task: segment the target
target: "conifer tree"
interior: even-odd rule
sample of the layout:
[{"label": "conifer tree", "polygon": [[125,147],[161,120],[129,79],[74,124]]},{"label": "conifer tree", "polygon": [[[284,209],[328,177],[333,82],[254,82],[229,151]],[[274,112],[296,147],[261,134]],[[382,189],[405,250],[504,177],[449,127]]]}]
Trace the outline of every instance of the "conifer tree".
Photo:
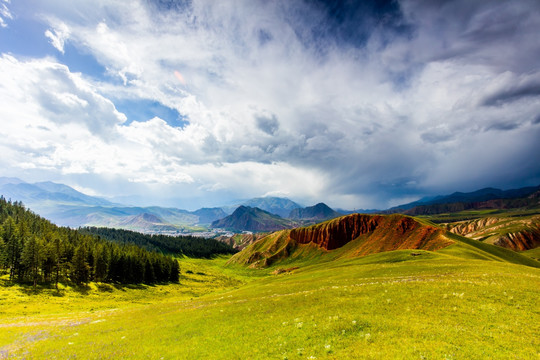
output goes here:
[{"label": "conifer tree", "polygon": [[171,265],[171,271],[169,281],[173,282],[174,283],[178,283],[179,281],[180,269],[178,261],[175,259],[173,259]]},{"label": "conifer tree", "polygon": [[7,259],[6,246],[4,239],[4,234],[3,227],[0,223],[0,269],[4,268],[5,267],[6,259]]},{"label": "conifer tree", "polygon": [[107,254],[102,245],[100,245],[95,247],[94,256],[94,280],[98,282],[102,282],[107,279],[108,271],[108,266],[109,260]]},{"label": "conifer tree", "polygon": [[7,265],[9,269],[10,273],[9,280],[13,281],[15,277],[15,274],[18,269],[20,261],[21,248],[22,248],[19,238],[16,224],[14,220],[11,216],[7,216],[9,217],[4,221],[3,229],[4,227],[4,238],[5,242],[6,254]]},{"label": "conifer tree", "polygon": [[73,281],[79,285],[85,283],[89,282],[90,268],[86,260],[87,252],[86,245],[83,243],[76,248],[74,254],[72,261],[72,267],[73,265],[72,273]]},{"label": "conifer tree", "polygon": [[34,290],[36,289],[42,257],[42,244],[40,240],[34,235],[30,235],[25,242],[21,256],[21,263],[27,270],[33,283]]}]

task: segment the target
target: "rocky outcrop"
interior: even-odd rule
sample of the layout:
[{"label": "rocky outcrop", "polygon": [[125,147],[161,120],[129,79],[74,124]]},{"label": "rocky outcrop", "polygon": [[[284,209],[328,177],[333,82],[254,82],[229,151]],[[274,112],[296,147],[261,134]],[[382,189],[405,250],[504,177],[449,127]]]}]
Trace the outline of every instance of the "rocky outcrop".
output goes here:
[{"label": "rocky outcrop", "polygon": [[340,218],[338,221],[333,221],[313,226],[301,228],[292,229],[290,233],[290,237],[301,244],[313,243],[327,250],[332,250],[341,247],[347,243],[363,234],[366,234],[374,230],[378,225],[383,216],[372,216],[366,215],[354,214]]},{"label": "rocky outcrop", "polygon": [[540,246],[540,216],[522,217],[506,217],[489,217],[473,220],[447,224],[446,227],[450,232],[489,243],[516,251],[520,251],[532,249]]},{"label": "rocky outcrop", "polygon": [[479,219],[451,224],[447,226],[448,230],[453,233],[464,236],[468,234],[473,233],[491,226],[497,223],[502,219],[494,217],[488,217]]},{"label": "rocky outcrop", "polygon": [[517,251],[522,251],[532,249],[540,246],[540,229],[534,230],[525,230],[513,233],[509,233],[501,236],[493,243],[496,245],[511,249]]},{"label": "rocky outcrop", "polygon": [[289,236],[300,244],[312,243],[326,250],[333,250],[341,247],[353,240],[361,238],[356,251],[362,254],[401,249],[420,249],[435,250],[449,245],[453,242],[445,238],[441,230],[435,227],[422,224],[410,217],[399,215],[384,216],[380,215],[373,215],[353,214],[320,224],[304,228],[292,229]]}]

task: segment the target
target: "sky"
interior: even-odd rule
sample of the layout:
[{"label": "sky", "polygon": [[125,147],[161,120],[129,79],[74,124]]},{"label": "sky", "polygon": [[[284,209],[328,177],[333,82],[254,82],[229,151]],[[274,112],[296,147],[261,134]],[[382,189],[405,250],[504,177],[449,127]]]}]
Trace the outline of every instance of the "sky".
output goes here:
[{"label": "sky", "polygon": [[135,205],[162,205],[188,209],[229,204],[241,199],[265,196],[284,196],[308,206],[321,201],[341,209],[382,209],[426,196],[493,187],[504,189],[540,185],[540,4],[537,0],[483,1],[458,0],[453,1],[191,0],[116,0],[0,0],[0,176],[15,176],[29,182],[50,181],[64,183],[86,193],[120,200]]}]

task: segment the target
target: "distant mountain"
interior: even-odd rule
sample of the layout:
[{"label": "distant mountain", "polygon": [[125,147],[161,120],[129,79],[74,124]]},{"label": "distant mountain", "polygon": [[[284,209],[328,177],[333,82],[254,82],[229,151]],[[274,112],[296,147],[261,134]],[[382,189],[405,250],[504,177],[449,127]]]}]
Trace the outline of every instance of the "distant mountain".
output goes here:
[{"label": "distant mountain", "polygon": [[287,198],[273,197],[262,197],[258,198],[254,198],[241,204],[244,206],[251,207],[255,207],[277,215],[283,218],[287,217],[291,211],[291,210],[303,207]]},{"label": "distant mountain", "polygon": [[224,212],[222,208],[201,208],[191,213],[199,217],[198,223],[201,224],[210,224],[215,221],[223,218],[227,216],[227,213]]},{"label": "distant mountain", "polygon": [[310,207],[293,209],[289,214],[288,218],[296,220],[321,221],[332,219],[344,215],[335,211],[323,203],[319,203]]},{"label": "distant mountain", "polygon": [[[151,207],[91,206],[61,205],[47,209],[47,216],[60,225],[74,227],[87,226],[119,228],[144,232],[163,232],[178,231],[184,228],[199,225],[209,224],[213,221],[227,215],[220,209],[202,209],[192,212],[185,210],[173,208],[164,208],[155,206]],[[154,223],[151,225],[147,222]]]},{"label": "distant mountain", "polygon": [[23,182],[15,178],[0,178],[0,193],[6,198],[21,201],[26,205],[30,206],[37,203],[49,202],[66,203],[85,205],[113,205],[113,203],[101,198],[86,195],[68,186],[51,182],[40,182],[32,184]]},{"label": "distant mountain", "polygon": [[0,186],[2,186],[6,184],[14,184],[25,183],[21,179],[13,177],[0,177]]},{"label": "distant mountain", "polygon": [[98,197],[86,195],[66,185],[50,182],[39,182],[31,184],[15,178],[0,177],[0,194],[6,198],[15,201],[21,201],[26,207],[39,214],[50,219],[58,225],[76,228],[83,226],[104,226],[134,230],[144,232],[175,232],[184,227],[190,227],[202,224],[207,225],[216,220],[222,218],[226,215],[221,208],[205,208],[192,212],[182,209],[158,207],[159,206],[145,207],[123,206]]},{"label": "distant mountain", "polygon": [[284,219],[279,216],[270,213],[261,209],[254,207],[240,206],[230,215],[222,219],[215,221],[210,225],[214,228],[220,228],[235,231],[247,231],[260,232],[273,231],[290,228],[294,226],[293,222],[287,219]]},{"label": "distant mountain", "polygon": [[361,209],[349,210],[340,208],[336,208],[335,211],[339,212],[339,213],[344,215],[348,215],[356,213],[363,214],[369,214],[380,213],[381,211],[382,210],[374,209]]},{"label": "distant mountain", "polygon": [[178,230],[178,228],[170,224],[165,223],[164,220],[152,214],[146,213],[135,215],[125,218],[117,224],[116,228],[127,229],[136,229],[136,230],[144,233],[155,232],[167,232],[165,231],[173,232]]},{"label": "distant mountain", "polygon": [[384,211],[380,213],[401,213],[412,216],[425,215],[433,215],[445,213],[454,213],[469,210],[496,209],[516,209],[520,208],[527,209],[540,208],[540,186],[502,191],[498,189],[488,188],[469,193],[463,193],[457,192],[450,195],[433,197],[429,200],[421,200]]},{"label": "distant mountain", "polygon": [[516,189],[506,190],[502,190],[494,188],[486,188],[467,193],[460,192],[456,192],[449,195],[441,195],[433,197],[423,198],[417,201],[400,205],[387,210],[389,211],[396,210],[407,210],[419,206],[442,204],[461,203],[483,202],[491,200],[501,199],[524,198],[540,190],[540,186],[534,187],[527,187]]}]

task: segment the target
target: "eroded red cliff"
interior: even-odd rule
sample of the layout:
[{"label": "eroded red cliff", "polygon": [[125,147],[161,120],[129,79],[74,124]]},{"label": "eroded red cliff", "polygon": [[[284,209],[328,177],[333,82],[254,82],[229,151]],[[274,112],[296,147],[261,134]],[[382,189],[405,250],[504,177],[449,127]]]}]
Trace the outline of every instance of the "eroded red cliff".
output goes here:
[{"label": "eroded red cliff", "polygon": [[453,242],[443,236],[441,230],[435,227],[422,224],[410,217],[399,215],[384,216],[378,215],[353,214],[324,223],[304,228],[291,229],[290,238],[301,244],[313,243],[327,250],[333,250],[341,247],[353,240],[358,239],[355,253],[362,254],[401,249],[417,249],[436,250],[449,245]]}]

